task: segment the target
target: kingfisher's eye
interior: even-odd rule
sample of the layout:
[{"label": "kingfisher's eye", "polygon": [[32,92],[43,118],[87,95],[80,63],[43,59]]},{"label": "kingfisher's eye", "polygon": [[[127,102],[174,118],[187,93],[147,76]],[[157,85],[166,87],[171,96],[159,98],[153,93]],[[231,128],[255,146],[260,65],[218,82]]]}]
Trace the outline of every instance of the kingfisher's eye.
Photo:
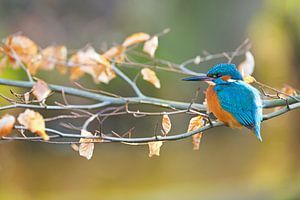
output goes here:
[{"label": "kingfisher's eye", "polygon": [[209,74],[206,76],[213,78],[217,78],[223,76],[220,74]]}]

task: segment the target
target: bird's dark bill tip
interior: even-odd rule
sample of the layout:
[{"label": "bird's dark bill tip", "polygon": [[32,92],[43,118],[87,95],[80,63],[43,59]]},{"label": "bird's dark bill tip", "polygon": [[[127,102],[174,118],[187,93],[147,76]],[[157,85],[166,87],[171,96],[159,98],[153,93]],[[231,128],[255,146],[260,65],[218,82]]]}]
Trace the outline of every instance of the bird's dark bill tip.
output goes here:
[{"label": "bird's dark bill tip", "polygon": [[184,81],[210,81],[214,79],[205,75],[201,76],[192,76],[181,79]]}]

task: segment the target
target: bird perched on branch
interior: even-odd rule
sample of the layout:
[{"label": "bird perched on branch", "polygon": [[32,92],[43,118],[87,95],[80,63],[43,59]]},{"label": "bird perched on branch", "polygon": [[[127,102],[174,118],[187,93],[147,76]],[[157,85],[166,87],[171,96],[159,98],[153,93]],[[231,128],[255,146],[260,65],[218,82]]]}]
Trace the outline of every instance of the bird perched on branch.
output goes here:
[{"label": "bird perched on branch", "polygon": [[253,87],[249,84],[243,81],[243,77],[234,64],[229,64],[218,64],[214,66],[208,71],[206,75],[198,76],[194,76],[185,78],[182,80],[189,81],[209,81],[210,83],[208,88],[206,92],[206,96],[208,108],[218,119],[233,128],[240,128],[244,126],[251,130],[255,132],[257,138],[262,142],[262,138],[260,132],[260,126],[262,119],[262,102],[259,91]]}]

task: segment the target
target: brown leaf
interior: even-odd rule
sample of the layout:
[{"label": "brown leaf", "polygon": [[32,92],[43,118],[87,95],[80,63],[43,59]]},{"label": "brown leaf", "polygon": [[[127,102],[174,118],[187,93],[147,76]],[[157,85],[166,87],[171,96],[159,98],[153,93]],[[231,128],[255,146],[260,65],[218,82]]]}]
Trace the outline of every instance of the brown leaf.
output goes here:
[{"label": "brown leaf", "polygon": [[188,130],[187,130],[188,132],[193,131],[200,128],[204,125],[203,117],[199,115],[200,116],[198,116],[191,118],[190,122],[189,123]]},{"label": "brown leaf", "polygon": [[90,74],[93,78],[95,83],[104,82],[102,83],[107,83],[116,76],[110,65],[109,61],[103,56],[102,56],[95,51],[93,47],[89,46],[88,46],[80,50],[69,59],[68,65],[72,65],[71,74],[71,80],[75,80],[79,78],[85,73]]},{"label": "brown leaf", "polygon": [[13,129],[15,122],[15,117],[11,115],[7,114],[6,114],[0,118],[0,137],[3,137],[11,133],[12,129]]},{"label": "brown leaf", "polygon": [[73,67],[71,68],[71,72],[70,79],[73,80],[77,80],[84,75],[84,73],[81,69],[80,67]]},{"label": "brown leaf", "polygon": [[49,137],[45,131],[45,122],[43,116],[39,113],[29,109],[26,109],[24,113],[19,114],[18,119],[17,117],[18,122],[22,125],[27,129],[32,132],[40,136],[45,140],[49,140]]},{"label": "brown leaf", "polygon": [[162,125],[163,131],[162,131],[164,136],[165,136],[170,132],[171,128],[171,122],[169,116],[165,114],[166,115],[163,115],[162,121]]},{"label": "brown leaf", "polygon": [[128,47],[133,45],[136,44],[144,42],[150,39],[150,35],[146,33],[142,32],[138,32],[140,33],[135,33],[127,37],[124,41],[122,45],[124,47]]},{"label": "brown leaf", "polygon": [[[204,121],[203,117],[199,115],[200,116],[198,116],[191,118],[190,123],[189,121],[189,126],[187,131],[190,132],[198,129],[204,126]],[[194,151],[195,150],[199,150],[201,138],[202,137],[202,133],[197,133],[192,136],[192,142]]]},{"label": "brown leaf", "polygon": [[80,151],[79,150],[79,146],[78,145],[73,143],[72,145],[71,143],[71,148],[76,152]]},{"label": "brown leaf", "polygon": [[[292,87],[288,85],[285,85],[281,90],[284,94],[279,94],[280,97],[285,99],[285,98],[289,97],[287,95],[292,96],[296,96],[297,94],[296,90]],[[284,95],[285,93],[286,95]]]},{"label": "brown leaf", "polygon": [[[79,148],[79,152],[80,156],[82,156],[89,160],[92,158],[94,147],[93,139],[91,139],[81,138],[79,142],[80,142]],[[92,136],[94,135],[86,130],[82,129],[81,132],[81,136]]]},{"label": "brown leaf", "polygon": [[238,69],[241,73],[243,77],[247,76],[251,76],[254,70],[255,64],[255,60],[253,54],[249,51],[248,50],[245,54],[245,58],[246,57],[244,61],[238,65]]},{"label": "brown leaf", "polygon": [[203,132],[202,134],[202,132],[200,133],[194,134],[192,137],[193,150],[199,150],[200,146],[200,144]]},{"label": "brown leaf", "polygon": [[153,84],[156,88],[160,88],[161,87],[160,82],[155,72],[148,68],[143,68],[141,71],[141,73],[143,77],[143,79]]},{"label": "brown leaf", "polygon": [[32,40],[25,36],[18,34],[13,34],[15,35],[8,36],[4,42],[4,44],[5,44],[3,48],[9,58],[9,60],[14,67],[18,68],[19,66],[17,62],[16,57],[14,56],[14,52],[17,55],[20,60],[26,64],[30,63],[31,59],[38,53],[38,46]]},{"label": "brown leaf", "polygon": [[145,42],[143,49],[143,51],[149,55],[149,56],[153,58],[155,54],[155,52],[158,46],[158,38],[159,37],[155,36],[153,37],[149,40]]},{"label": "brown leaf", "polygon": [[154,155],[159,156],[160,154],[160,149],[163,143],[162,141],[155,141],[153,142],[148,142],[149,150],[149,157],[152,157]]},{"label": "brown leaf", "polygon": [[64,46],[49,46],[41,51],[40,53],[33,58],[28,66],[29,70],[32,74],[35,74],[38,69],[49,71],[54,69],[55,65],[61,74],[62,72],[62,74],[66,72],[66,66],[65,68],[67,56],[67,48]]},{"label": "brown leaf", "polygon": [[3,69],[7,66],[7,59],[8,61],[7,57],[1,57],[0,60],[0,73],[1,73]]},{"label": "brown leaf", "polygon": [[39,102],[45,103],[46,99],[49,95],[51,92],[51,91],[48,86],[44,81],[39,79],[33,86],[32,91],[33,94]]},{"label": "brown leaf", "polygon": [[112,47],[104,53],[101,55],[104,57],[109,60],[110,60],[114,59],[116,63],[122,63],[124,61],[125,57],[125,56],[124,52],[126,48],[122,46],[114,46]]},{"label": "brown leaf", "polygon": [[29,92],[24,93],[24,99],[26,104],[28,104],[30,99],[30,92],[31,94],[30,90]]}]

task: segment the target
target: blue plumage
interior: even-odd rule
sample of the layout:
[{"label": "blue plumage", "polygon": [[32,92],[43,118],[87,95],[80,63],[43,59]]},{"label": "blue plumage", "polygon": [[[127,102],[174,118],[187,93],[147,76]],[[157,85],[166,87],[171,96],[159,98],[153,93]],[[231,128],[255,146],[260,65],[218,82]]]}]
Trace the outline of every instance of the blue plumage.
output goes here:
[{"label": "blue plumage", "polygon": [[242,81],[238,81],[230,82],[224,81],[221,79],[217,79],[214,81],[216,85],[214,89],[218,97],[220,103],[223,109],[231,113],[237,120],[239,122],[244,126],[250,129],[254,130],[256,135],[259,140],[262,140],[260,133],[260,125],[262,118],[262,102],[260,96],[259,91],[250,85]]},{"label": "blue plumage", "polygon": [[262,102],[259,91],[244,81],[242,76],[234,64],[222,63],[214,66],[209,70],[205,76],[199,76],[189,77],[182,80],[191,81],[210,81],[214,82],[214,85],[210,85],[207,91],[207,101],[209,109],[215,114],[217,118],[230,126],[234,128],[244,126],[254,131],[258,139],[262,142],[262,138],[260,132],[260,125],[263,116],[262,111]]}]

